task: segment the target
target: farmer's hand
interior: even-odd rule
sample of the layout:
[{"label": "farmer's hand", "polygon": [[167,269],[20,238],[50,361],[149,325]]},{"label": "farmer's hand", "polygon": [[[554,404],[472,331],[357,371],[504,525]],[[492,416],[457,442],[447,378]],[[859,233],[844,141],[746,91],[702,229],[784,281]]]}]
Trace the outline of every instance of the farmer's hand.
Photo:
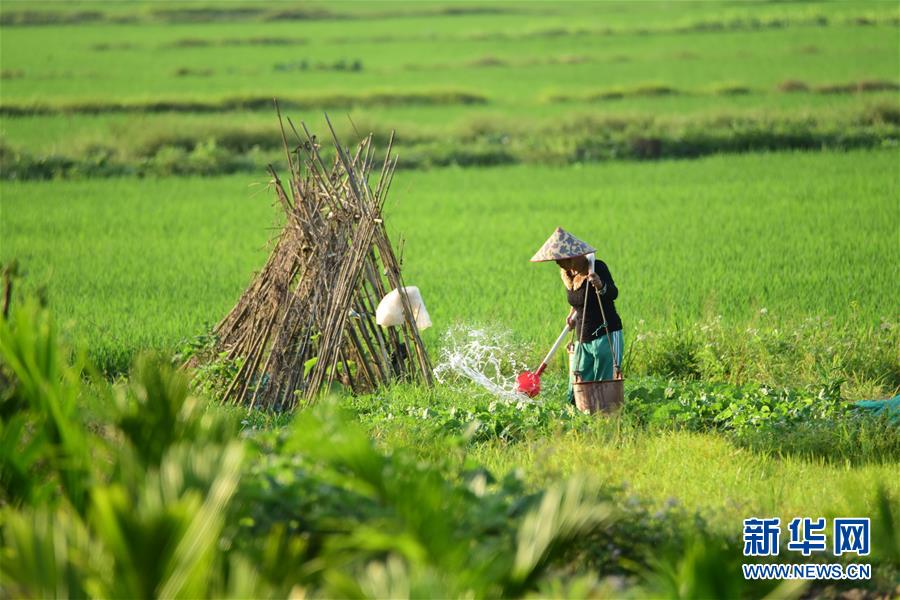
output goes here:
[{"label": "farmer's hand", "polygon": [[599,276],[595,273],[590,273],[588,277],[592,285],[599,291],[603,289],[603,283]]},{"label": "farmer's hand", "polygon": [[566,318],[566,323],[569,329],[574,329],[576,324],[575,319],[575,315],[571,312]]}]

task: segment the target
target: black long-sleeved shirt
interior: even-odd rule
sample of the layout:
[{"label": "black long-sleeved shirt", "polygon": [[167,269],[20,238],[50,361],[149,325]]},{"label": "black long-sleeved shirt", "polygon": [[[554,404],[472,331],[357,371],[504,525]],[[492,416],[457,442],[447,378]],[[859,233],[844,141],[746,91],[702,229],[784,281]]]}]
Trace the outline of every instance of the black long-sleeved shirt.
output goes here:
[{"label": "black long-sleeved shirt", "polygon": [[[581,286],[574,290],[567,290],[568,303],[576,309],[575,322],[575,330],[577,336],[580,332],[580,341],[589,342],[606,333],[595,289],[586,278]],[[618,291],[607,265],[603,261],[595,260],[595,270],[603,285],[600,296],[610,332],[622,330],[622,323],[614,305],[614,301],[618,295]],[[586,316],[581,315],[585,305],[585,292],[588,292],[586,312]],[[582,320],[584,316],[584,326],[582,330]]]}]

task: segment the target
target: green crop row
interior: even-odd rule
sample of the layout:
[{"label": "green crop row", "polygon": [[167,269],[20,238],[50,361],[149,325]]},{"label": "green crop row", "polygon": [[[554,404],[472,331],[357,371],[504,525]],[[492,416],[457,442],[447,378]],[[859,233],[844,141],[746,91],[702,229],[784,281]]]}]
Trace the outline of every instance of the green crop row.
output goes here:
[{"label": "green crop row", "polygon": [[375,4],[375,10],[334,10],[323,5],[298,8],[263,8],[250,4],[237,4],[225,7],[208,5],[195,7],[170,2],[161,6],[146,5],[139,11],[115,10],[55,10],[39,6],[37,10],[14,10],[8,8],[0,13],[0,26],[15,26],[77,25],[101,23],[123,24],[144,23],[188,24],[245,21],[275,21],[368,20],[419,17],[445,17],[479,15],[516,14],[524,11],[500,6],[470,7],[449,5],[423,9],[390,8],[388,3],[379,9]]},{"label": "green crop row", "polygon": [[[561,94],[549,94],[545,100],[552,102],[586,101],[593,102],[616,100],[633,97],[651,97],[681,95],[694,95],[706,93],[716,95],[744,95],[756,92],[751,87],[741,83],[732,82],[715,85],[706,90],[684,90],[660,83],[647,83],[626,87],[619,87],[585,92],[580,96],[572,96]],[[794,80],[786,80],[778,84],[777,91],[786,93],[809,92],[824,94],[841,94],[894,91],[900,90],[900,84],[883,80],[864,80],[846,83],[829,83],[810,85],[802,81]]]},{"label": "green crop row", "polygon": [[[670,380],[658,378],[626,378],[625,400],[618,424],[622,431],[645,428],[655,431],[719,432],[735,446],[745,446],[759,452],[824,460],[841,464],[891,464],[900,461],[900,438],[897,434],[900,412],[874,415],[841,398],[839,380],[797,389],[751,384],[741,386],[719,383]],[[368,428],[383,438],[399,431],[411,439],[459,438],[472,445],[495,441],[512,444],[569,431],[583,434],[594,429],[597,418],[582,414],[564,401],[564,389],[552,382],[536,401],[499,399],[465,380],[450,380],[433,392],[401,387],[373,394],[348,398],[344,402]]]},{"label": "green crop row", "polygon": [[[546,128],[524,128],[504,123],[476,122],[456,130],[454,137],[425,129],[405,128],[393,146],[403,169],[421,169],[454,165],[466,167],[518,164],[575,164],[612,160],[640,160],[670,158],[693,158],[710,154],[789,150],[843,150],[892,146],[900,136],[900,110],[894,104],[876,104],[856,113],[835,117],[828,113],[782,117],[754,113],[675,119],[644,117],[573,118]],[[247,126],[216,125],[192,130],[187,127],[155,130],[146,137],[123,140],[127,147],[71,139],[66,146],[84,154],[39,154],[0,145],[0,177],[19,180],[137,175],[219,175],[240,172],[262,172],[268,164],[285,165],[281,137],[268,125]],[[384,148],[391,133],[380,129],[372,134]]]},{"label": "green crop row", "polygon": [[[267,8],[249,4],[235,4],[227,7],[215,6],[190,7],[170,2],[168,6],[145,5],[141,10],[59,10],[51,4],[22,10],[20,2],[11,2],[0,14],[0,26],[88,25],[99,23],[123,24],[146,23],[187,24],[227,22],[317,21],[380,20],[489,16],[543,15],[548,12],[545,6],[520,7],[498,4],[474,7],[440,3],[426,8],[400,7],[386,3],[372,3],[361,11],[359,6],[336,10],[323,4],[299,8]],[[635,19],[627,24],[590,30],[592,34],[648,33],[684,33],[732,30],[780,29],[793,26],[826,26],[837,23],[866,26],[885,23],[897,25],[900,21],[895,11],[875,10],[832,14],[824,10],[782,10],[726,11],[717,8],[703,16],[682,18],[667,24],[640,25]],[[551,30],[555,36],[565,34],[565,30]]]},{"label": "green crop row", "polygon": [[[102,114],[118,112],[223,112],[239,110],[257,110],[274,107],[274,98],[265,96],[240,96],[211,100],[173,99],[142,102],[128,102],[106,101],[61,103],[55,105],[38,103],[24,104],[5,103],[0,106],[0,115],[9,116],[45,115],[58,113],[67,114]],[[329,106],[340,108],[362,106],[430,105],[451,104],[481,104],[488,101],[485,97],[476,93],[454,90],[440,90],[420,93],[371,92],[357,95],[291,96],[277,99],[284,109],[302,110]]]},{"label": "green crop row", "polygon": [[[7,102],[0,105],[0,116],[19,117],[42,115],[91,115],[121,113],[218,113],[238,111],[255,111],[274,108],[274,98],[262,96],[240,96],[205,100],[186,98],[158,99],[126,102],[113,100],[75,101],[48,103],[37,102],[27,103]],[[352,108],[406,106],[481,105],[491,100],[482,94],[469,91],[447,89],[408,93],[375,91],[362,94],[340,94],[278,97],[278,103],[284,110],[320,110],[326,107],[337,110]],[[620,87],[597,91],[588,91],[576,96],[550,93],[542,100],[548,102],[600,102],[636,97],[651,97],[713,94],[718,95],[744,95],[754,92],[750,87],[739,83],[718,84],[707,90],[698,91],[679,89],[666,84],[644,83],[629,87]],[[787,80],[778,84],[777,91],[790,93],[851,94],[891,92],[900,90],[900,84],[884,80],[862,80],[845,83],[826,83],[810,85],[799,80]],[[207,72],[183,68],[176,73],[180,76]],[[347,70],[343,67],[333,70]]]},{"label": "green crop row", "polygon": [[[764,108],[758,107],[758,98],[748,95],[631,97],[621,102],[543,102],[526,106],[493,101],[473,104],[425,104],[359,108],[324,107],[341,139],[371,132],[379,146],[385,145],[392,131],[396,134],[395,142],[406,146],[420,144],[453,143],[595,134],[600,137],[631,132],[637,136],[649,132],[707,128],[717,131],[733,123],[740,127],[756,126],[777,129],[792,127],[859,127],[897,124],[900,105],[893,93],[824,95],[800,93],[770,95]],[[29,116],[3,119],[2,141],[6,146],[33,154],[61,154],[74,158],[100,150],[124,160],[149,157],[168,145],[189,151],[199,143],[212,141],[232,152],[246,152],[255,147],[266,150],[283,148],[273,101],[258,111],[131,113]],[[282,110],[298,126],[304,121],[311,130],[327,132],[326,122],[318,110]],[[428,94],[437,97],[434,89]]]}]

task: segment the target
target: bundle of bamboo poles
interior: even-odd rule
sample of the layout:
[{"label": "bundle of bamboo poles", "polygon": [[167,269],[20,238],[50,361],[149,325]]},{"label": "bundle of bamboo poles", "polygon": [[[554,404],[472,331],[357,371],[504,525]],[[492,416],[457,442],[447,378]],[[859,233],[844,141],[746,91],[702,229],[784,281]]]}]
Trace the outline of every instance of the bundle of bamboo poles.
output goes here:
[{"label": "bundle of bamboo poles", "polygon": [[[297,144],[289,143],[280,111],[278,116],[290,173],[289,180],[283,182],[270,164],[271,183],[287,218],[267,262],[227,316],[216,326],[216,356],[237,365],[224,396],[231,403],[281,410],[309,404],[324,390],[337,382],[358,393],[398,379],[433,383],[431,364],[417,329],[411,305],[405,291],[400,265],[385,229],[382,209],[394,175],[397,160],[391,157],[393,135],[376,178],[371,177],[376,156],[371,135],[363,139],[352,153],[342,146],[326,114],[326,119],[336,153],[332,162],[323,158],[318,141],[301,122],[301,132],[287,119]],[[384,328],[374,322],[378,300],[393,289],[400,290],[405,320],[403,326]]]}]

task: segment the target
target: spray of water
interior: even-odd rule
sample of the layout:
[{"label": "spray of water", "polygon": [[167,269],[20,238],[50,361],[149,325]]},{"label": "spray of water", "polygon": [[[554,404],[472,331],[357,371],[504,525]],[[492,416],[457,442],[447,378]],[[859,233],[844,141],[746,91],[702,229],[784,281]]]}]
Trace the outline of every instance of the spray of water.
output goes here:
[{"label": "spray of water", "polygon": [[439,361],[435,369],[435,375],[438,381],[445,384],[467,379],[500,399],[510,402],[531,401],[525,395],[516,392],[515,374],[528,368],[514,359],[515,349],[509,338],[509,333],[485,327],[472,327],[459,325],[450,328],[444,337]]}]

